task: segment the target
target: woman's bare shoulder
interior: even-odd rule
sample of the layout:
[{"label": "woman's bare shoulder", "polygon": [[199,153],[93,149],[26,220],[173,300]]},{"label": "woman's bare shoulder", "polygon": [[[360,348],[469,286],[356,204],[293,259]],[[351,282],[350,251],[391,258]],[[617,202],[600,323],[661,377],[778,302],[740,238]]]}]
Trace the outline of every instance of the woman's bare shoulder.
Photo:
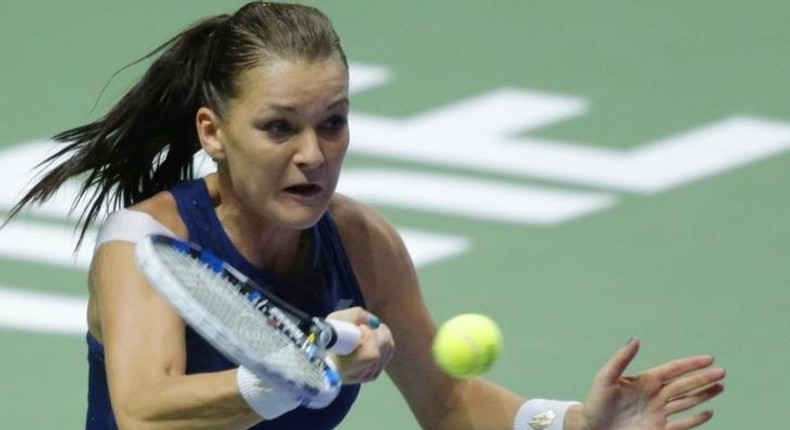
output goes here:
[{"label": "woman's bare shoulder", "polygon": [[353,244],[363,245],[368,244],[383,245],[389,241],[398,237],[398,233],[388,219],[376,209],[364,203],[350,197],[337,193],[330,204],[329,210],[346,246]]}]

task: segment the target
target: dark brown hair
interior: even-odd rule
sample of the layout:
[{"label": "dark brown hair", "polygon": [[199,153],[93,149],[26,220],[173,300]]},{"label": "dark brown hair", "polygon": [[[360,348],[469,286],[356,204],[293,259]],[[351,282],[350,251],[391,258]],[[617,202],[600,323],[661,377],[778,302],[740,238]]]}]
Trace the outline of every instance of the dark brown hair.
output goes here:
[{"label": "dark brown hair", "polygon": [[53,139],[63,144],[59,150],[39,164],[38,168],[51,167],[10,211],[6,223],[28,205],[45,202],[69,179],[85,175],[73,211],[79,202],[88,199],[79,221],[83,228],[77,246],[81,243],[88,228],[104,208],[110,210],[131,205],[169,188],[177,181],[194,177],[193,156],[200,148],[195,122],[195,114],[200,107],[207,106],[221,116],[228,101],[238,95],[237,78],[244,71],[277,59],[321,59],[336,54],[347,64],[339,39],[328,18],[316,9],[301,5],[253,2],[242,7],[234,15],[218,15],[196,23],[132,64],[151,58],[155,58],[140,80],[100,120],[58,133]]}]

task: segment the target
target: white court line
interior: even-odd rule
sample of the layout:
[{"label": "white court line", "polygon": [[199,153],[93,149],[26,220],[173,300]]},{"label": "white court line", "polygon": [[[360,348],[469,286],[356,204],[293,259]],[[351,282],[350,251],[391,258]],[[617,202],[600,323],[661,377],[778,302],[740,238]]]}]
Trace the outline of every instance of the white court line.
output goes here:
[{"label": "white court line", "polygon": [[37,263],[69,268],[88,269],[95,239],[95,231],[89,231],[86,235],[83,245],[75,255],[74,249],[78,236],[73,227],[48,224],[24,220],[15,220],[0,230],[0,257],[25,260]]},{"label": "white court line", "polygon": [[87,329],[86,316],[87,300],[81,297],[30,292],[4,286],[0,286],[0,327],[10,328],[38,332],[46,332],[64,334],[84,334]]},{"label": "white court line", "polygon": [[609,208],[617,202],[616,196],[606,193],[576,191],[536,185],[522,185],[453,175],[389,169],[360,169],[347,169],[341,176],[338,190],[368,203],[471,218],[523,224],[554,225]]}]

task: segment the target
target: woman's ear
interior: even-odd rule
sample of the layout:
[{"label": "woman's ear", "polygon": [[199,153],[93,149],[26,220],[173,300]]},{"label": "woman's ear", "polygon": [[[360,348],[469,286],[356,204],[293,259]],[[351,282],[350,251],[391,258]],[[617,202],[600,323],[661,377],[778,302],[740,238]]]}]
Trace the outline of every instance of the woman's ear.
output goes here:
[{"label": "woman's ear", "polygon": [[207,107],[200,107],[196,114],[196,121],[197,133],[202,147],[213,161],[220,161],[225,159],[222,131],[220,127],[221,121],[219,117],[214,111]]}]

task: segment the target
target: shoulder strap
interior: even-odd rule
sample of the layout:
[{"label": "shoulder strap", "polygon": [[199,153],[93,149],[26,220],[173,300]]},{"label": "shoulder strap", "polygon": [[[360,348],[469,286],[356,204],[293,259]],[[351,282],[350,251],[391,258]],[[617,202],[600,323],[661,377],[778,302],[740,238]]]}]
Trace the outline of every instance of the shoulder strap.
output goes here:
[{"label": "shoulder strap", "polygon": [[365,302],[354,271],[333,218],[328,211],[318,223],[319,231],[322,241],[321,245],[323,249],[321,259],[329,259],[328,265],[337,278],[339,290],[334,293],[338,295],[338,300],[335,306],[336,310],[358,305],[365,308]]},{"label": "shoulder strap", "polygon": [[146,213],[128,209],[122,209],[111,214],[102,226],[97,236],[94,250],[97,249],[103,244],[110,241],[124,241],[136,243],[146,236],[153,234],[160,234],[173,237],[177,237],[173,232]]}]

